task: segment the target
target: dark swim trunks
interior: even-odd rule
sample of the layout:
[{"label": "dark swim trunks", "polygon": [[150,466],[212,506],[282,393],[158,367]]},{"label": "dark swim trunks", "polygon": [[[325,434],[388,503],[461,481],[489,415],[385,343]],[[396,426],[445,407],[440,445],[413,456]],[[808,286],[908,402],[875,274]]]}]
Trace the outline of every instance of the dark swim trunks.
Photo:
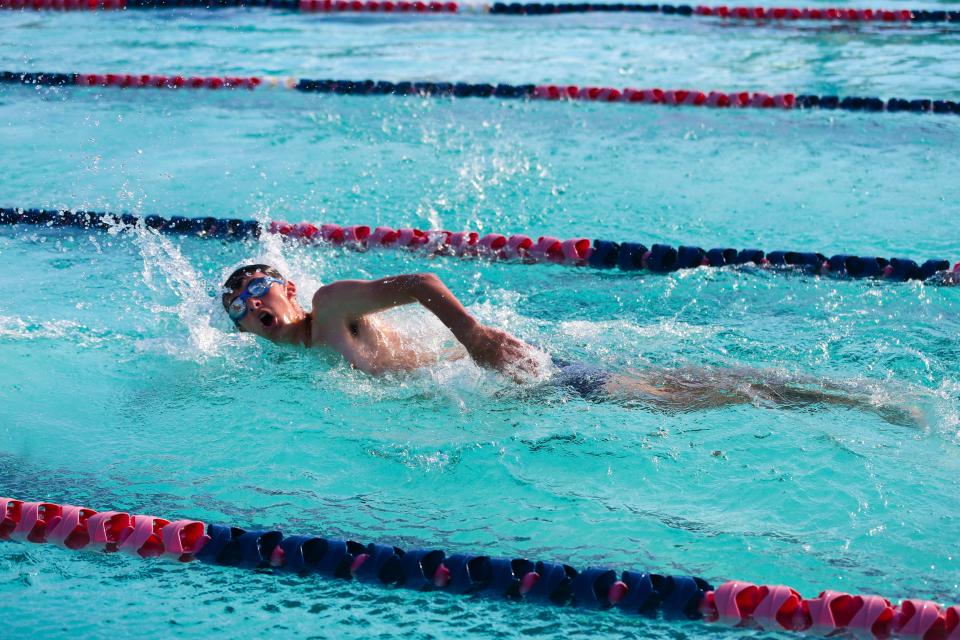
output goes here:
[{"label": "dark swim trunks", "polygon": [[595,366],[581,363],[569,363],[558,358],[553,358],[554,364],[560,369],[551,381],[555,385],[571,389],[586,399],[594,399],[602,393],[604,384],[608,381],[612,374]]}]

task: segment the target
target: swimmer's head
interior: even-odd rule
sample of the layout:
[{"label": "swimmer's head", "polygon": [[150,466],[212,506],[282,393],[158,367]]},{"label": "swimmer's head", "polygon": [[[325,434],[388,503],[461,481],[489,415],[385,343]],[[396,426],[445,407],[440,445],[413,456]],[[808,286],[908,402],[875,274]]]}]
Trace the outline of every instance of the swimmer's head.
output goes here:
[{"label": "swimmer's head", "polygon": [[226,280],[223,287],[222,304],[239,330],[246,331],[275,342],[288,342],[293,335],[292,328],[307,316],[296,299],[296,285],[271,266],[263,264],[251,264],[236,269]]}]

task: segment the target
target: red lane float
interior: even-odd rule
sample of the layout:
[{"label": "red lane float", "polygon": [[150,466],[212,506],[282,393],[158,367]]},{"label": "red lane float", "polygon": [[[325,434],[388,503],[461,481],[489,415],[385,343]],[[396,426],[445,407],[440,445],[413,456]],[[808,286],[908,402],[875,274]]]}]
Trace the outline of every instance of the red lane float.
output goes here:
[{"label": "red lane float", "polygon": [[752,20],[800,20],[866,22],[874,21],[891,22],[908,22],[914,20],[914,12],[910,10],[885,10],[845,8],[812,8],[741,6],[729,7],[725,5],[713,6],[698,5],[693,10],[694,14],[700,16],[711,16],[729,19]]},{"label": "red lane float", "polygon": [[334,224],[324,224],[320,227],[307,223],[290,224],[284,221],[272,221],[266,229],[271,233],[308,243],[324,242],[361,248],[398,248],[423,251],[434,254],[447,254],[466,257],[473,256],[497,259],[515,259],[581,265],[586,263],[593,251],[590,238],[580,237],[563,240],[547,236],[538,237],[536,241],[526,235],[514,235],[509,237],[492,232],[481,237],[479,233],[471,231],[452,232],[444,230],[424,230],[413,228],[394,229],[386,226],[379,226],[372,230],[367,226],[340,227]]},{"label": "red lane float", "polygon": [[800,631],[825,636],[848,633],[856,637],[889,638],[894,636],[922,640],[960,640],[960,605],[942,609],[937,603],[912,599],[903,600],[898,607],[880,596],[862,596],[824,590],[817,598],[804,599],[793,589],[783,586],[756,585],[745,582],[730,581],[707,593],[700,608],[705,620],[735,627],[759,628],[770,631]]},{"label": "red lane float", "polygon": [[189,561],[210,539],[206,532],[206,526],[203,522],[191,520],[182,519],[173,521],[162,527],[160,533],[163,553],[183,562]]},{"label": "red lane float", "polygon": [[125,88],[160,88],[177,89],[181,88],[198,89],[244,88],[252,90],[264,83],[259,77],[239,77],[233,76],[211,77],[147,74],[134,75],[128,74],[77,74],[76,84],[80,86],[95,86]]},{"label": "red lane float", "polygon": [[299,0],[299,11],[312,13],[319,12],[327,13],[336,12],[394,13],[457,13],[459,9],[457,2],[414,2],[402,1],[394,2],[390,0],[381,1],[371,0],[364,1],[358,0]]},{"label": "red lane float", "polygon": [[601,102],[618,102],[660,104],[675,106],[701,106],[719,108],[729,107],[752,108],[769,108],[792,109],[796,107],[796,95],[792,93],[770,95],[762,92],[741,92],[727,93],[716,91],[706,92],[694,90],[664,90],[659,88],[643,89],[627,88],[620,90],[614,88],[592,87],[580,87],[573,85],[536,85],[531,95],[531,99],[548,100],[581,100]]},{"label": "red lane float", "polygon": [[144,558],[161,556],[164,552],[161,530],[170,522],[167,520],[146,515],[134,515],[131,519],[131,526],[117,546],[117,550],[131,554],[137,554]]},{"label": "red lane float", "polygon": [[115,511],[99,512],[83,507],[42,502],[28,502],[7,498],[0,498],[0,539],[24,540],[36,543],[50,543],[76,550],[82,549],[124,552],[146,558],[167,555],[183,560],[188,560],[210,539],[205,535],[206,524],[191,520],[169,521],[165,519],[146,515],[134,515]]},{"label": "red lane float", "polygon": [[76,550],[85,547],[90,541],[87,523],[92,516],[96,515],[95,511],[81,507],[64,504],[61,508],[61,514],[59,520],[48,522],[46,534],[47,542]]},{"label": "red lane float", "polygon": [[60,506],[52,503],[12,501],[3,498],[0,503],[6,500],[12,515],[12,522],[5,519],[0,528],[0,536],[5,534],[12,539],[17,539],[40,543],[45,541],[45,535],[48,524],[56,521],[60,518],[61,510]]}]

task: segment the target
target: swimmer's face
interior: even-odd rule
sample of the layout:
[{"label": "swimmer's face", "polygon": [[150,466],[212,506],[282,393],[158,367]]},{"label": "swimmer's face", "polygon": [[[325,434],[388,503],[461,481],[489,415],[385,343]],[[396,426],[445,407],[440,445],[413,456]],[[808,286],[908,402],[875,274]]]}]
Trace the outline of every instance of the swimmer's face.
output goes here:
[{"label": "swimmer's face", "polygon": [[[304,313],[296,299],[296,285],[288,279],[284,284],[273,284],[262,297],[249,296],[245,301],[247,311],[237,324],[240,329],[270,340],[279,339],[287,328],[303,317]],[[262,272],[256,271],[244,277],[239,287],[223,295],[226,307],[244,291],[249,282],[257,278],[271,277]]]}]

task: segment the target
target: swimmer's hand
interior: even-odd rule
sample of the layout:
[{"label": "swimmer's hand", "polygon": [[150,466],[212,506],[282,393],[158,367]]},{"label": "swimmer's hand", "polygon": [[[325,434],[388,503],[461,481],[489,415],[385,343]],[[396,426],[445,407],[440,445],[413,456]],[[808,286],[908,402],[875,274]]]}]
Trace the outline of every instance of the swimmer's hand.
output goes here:
[{"label": "swimmer's hand", "polygon": [[497,371],[510,377],[520,384],[539,374],[540,362],[534,357],[535,351],[532,347],[505,331],[478,323],[474,323],[468,328],[458,333],[457,337],[477,365]]}]

